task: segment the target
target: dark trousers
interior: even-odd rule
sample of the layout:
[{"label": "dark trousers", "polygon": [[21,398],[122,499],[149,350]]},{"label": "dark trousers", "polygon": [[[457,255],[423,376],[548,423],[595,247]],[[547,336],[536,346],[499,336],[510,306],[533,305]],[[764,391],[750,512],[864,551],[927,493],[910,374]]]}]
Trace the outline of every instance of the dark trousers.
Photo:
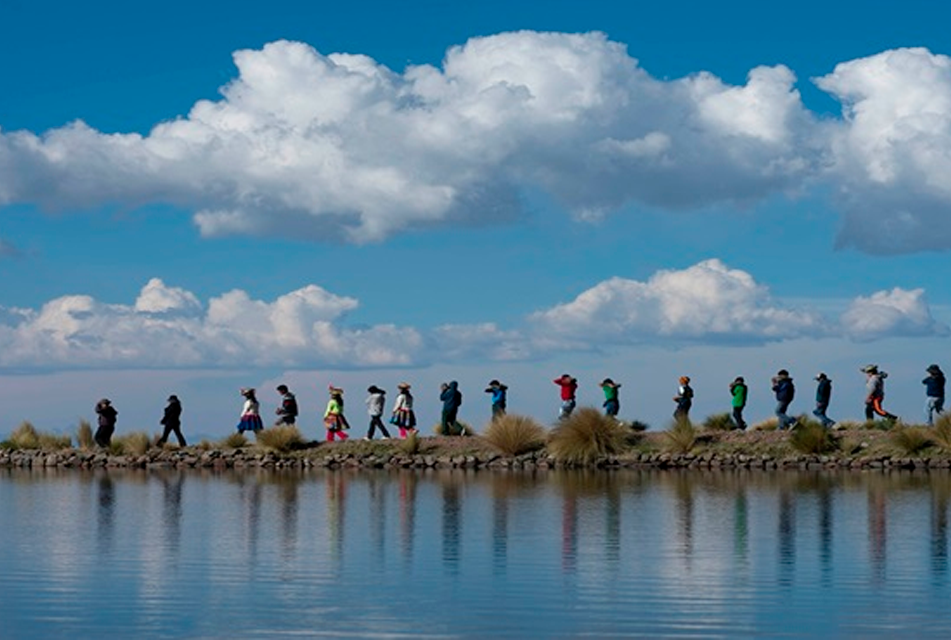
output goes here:
[{"label": "dark trousers", "polygon": [[738,429],[745,430],[747,426],[743,417],[743,413],[744,407],[733,407],[733,419]]},{"label": "dark trousers", "polygon": [[171,433],[174,432],[178,441],[179,445],[183,447],[187,446],[186,441],[180,429],[180,423],[171,423],[165,424],[163,434],[158,441],[158,446],[164,445],[167,441]]},{"label": "dark trousers", "polygon": [[110,446],[112,436],[115,429],[114,425],[100,425],[97,430],[94,436],[94,439],[97,445],[104,448]]},{"label": "dark trousers", "polygon": [[444,409],[442,413],[441,428],[442,426],[442,435],[460,435],[457,432],[457,426],[456,421],[458,409],[452,408],[454,409]]},{"label": "dark trousers", "polygon": [[374,436],[376,429],[379,428],[384,437],[388,438],[391,436],[381,420],[381,416],[371,416],[367,438],[372,439]]},{"label": "dark trousers", "polygon": [[615,417],[619,414],[619,400],[606,400],[603,405],[605,409],[605,415]]}]

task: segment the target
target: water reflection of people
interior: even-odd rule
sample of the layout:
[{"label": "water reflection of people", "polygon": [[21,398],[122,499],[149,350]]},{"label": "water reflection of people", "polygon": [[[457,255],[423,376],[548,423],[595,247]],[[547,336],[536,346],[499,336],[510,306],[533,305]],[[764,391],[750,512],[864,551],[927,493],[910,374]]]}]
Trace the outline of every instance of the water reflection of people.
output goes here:
[{"label": "water reflection of people", "polygon": [[684,559],[689,569],[693,551],[693,516],[694,506],[693,485],[696,480],[695,476],[685,473],[678,473],[675,477],[676,512],[680,546]]},{"label": "water reflection of people", "polygon": [[418,477],[414,470],[400,470],[399,475],[399,495],[400,543],[404,558],[410,564],[412,560],[415,530],[416,496]]},{"label": "water reflection of people", "polygon": [[459,483],[455,478],[451,477],[442,480],[442,526],[443,548],[443,565],[453,573],[457,573],[460,556],[461,534],[461,505]]},{"label": "water reflection of people", "polygon": [[931,510],[930,514],[931,528],[931,565],[933,574],[937,577],[946,575],[948,567],[948,520],[949,486],[947,478],[943,476],[939,478],[933,478],[931,484]]},{"label": "water reflection of people", "polygon": [[178,471],[176,472],[159,474],[163,492],[163,516],[162,521],[164,529],[164,536],[166,547],[176,555],[179,550],[181,531],[182,507],[182,494],[184,479],[184,473]]},{"label": "water reflection of people", "polygon": [[782,482],[779,492],[778,503],[779,508],[778,519],[778,556],[781,573],[780,581],[784,584],[790,584],[796,560],[795,536],[796,524],[796,511],[795,495],[786,482]]},{"label": "water reflection of people", "polygon": [[340,560],[343,556],[346,486],[346,478],[343,472],[337,470],[328,472],[325,482],[326,487],[328,536],[331,557]]},{"label": "water reflection of people", "polygon": [[115,525],[115,487],[112,479],[106,472],[99,476],[98,489],[97,536],[100,554],[107,553],[111,550]]},{"label": "water reflection of people", "polygon": [[873,577],[880,581],[884,579],[887,553],[887,503],[886,492],[882,484],[883,478],[876,477],[869,479],[868,488],[868,531],[870,564],[872,571]]}]

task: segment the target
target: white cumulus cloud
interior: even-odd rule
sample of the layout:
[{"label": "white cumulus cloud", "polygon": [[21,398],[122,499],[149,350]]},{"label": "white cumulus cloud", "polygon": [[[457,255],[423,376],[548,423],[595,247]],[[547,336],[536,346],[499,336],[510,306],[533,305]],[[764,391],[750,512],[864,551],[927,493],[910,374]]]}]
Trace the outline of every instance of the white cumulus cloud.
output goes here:
[{"label": "white cumulus cloud", "polygon": [[416,330],[388,325],[349,327],[340,323],[344,315],[358,306],[355,299],[337,296],[313,284],[270,301],[254,300],[246,292],[235,290],[210,299],[205,306],[190,292],[166,285],[159,279],[152,279],[144,286],[133,305],[107,304],[85,295],[64,296],[50,301],[37,310],[4,309],[0,316],[0,366],[34,368],[156,367],[327,366],[346,367],[407,365],[416,361],[423,349],[423,339]]},{"label": "white cumulus cloud", "polygon": [[542,344],[597,345],[648,342],[658,340],[668,342],[703,342],[749,344],[824,334],[827,329],[821,316],[808,311],[785,308],[771,298],[767,289],[745,271],[729,268],[719,260],[710,259],[683,270],[661,270],[644,282],[616,277],[600,283],[582,293],[572,301],[535,314],[532,319],[535,324],[537,338]]},{"label": "white cumulus cloud", "polygon": [[948,335],[949,327],[945,324],[935,320],[927,303],[923,289],[905,290],[897,287],[889,291],[879,291],[868,297],[857,297],[840,319],[843,330],[846,335],[857,341],[867,341],[887,337],[912,336],[933,336]]},{"label": "white cumulus cloud", "polygon": [[474,225],[518,216],[522,189],[544,189],[579,217],[597,217],[633,201],[671,208],[750,202],[775,192],[798,188],[814,171],[820,152],[814,141],[814,120],[801,103],[793,73],[784,66],[754,68],[745,85],[731,86],[707,72],[669,81],[652,78],[622,46],[599,33],[571,34],[524,31],[472,39],[449,50],[441,67],[422,64],[397,73],[362,55],[323,54],[303,43],[283,41],[233,54],[239,75],[221,90],[221,99],[198,101],[186,116],[156,125],[147,135],[100,133],[79,121],[40,135],[26,131],[0,132],[0,203],[30,203],[57,210],[114,203],[130,206],[162,201],[194,210],[197,226],[206,235],[264,233],[319,239],[341,237],[357,242],[374,241],[408,228],[463,221]]}]

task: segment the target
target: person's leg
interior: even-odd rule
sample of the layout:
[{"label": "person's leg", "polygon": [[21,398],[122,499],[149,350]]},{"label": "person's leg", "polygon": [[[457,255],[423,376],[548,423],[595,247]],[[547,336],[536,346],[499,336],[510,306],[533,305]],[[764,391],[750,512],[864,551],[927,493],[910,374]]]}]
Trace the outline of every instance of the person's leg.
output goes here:
[{"label": "person's leg", "polygon": [[176,424],[173,429],[180,447],[187,447],[186,441],[181,431],[181,425]]},{"label": "person's leg", "polygon": [[866,421],[870,421],[874,419],[874,410],[872,401],[867,401],[865,407],[865,415]]},{"label": "person's leg", "polygon": [[928,426],[933,426],[935,413],[939,410],[937,409],[938,403],[938,398],[928,396],[926,406],[926,414],[927,422]]},{"label": "person's leg", "polygon": [[733,419],[735,424],[737,428],[741,430],[745,430],[746,426],[745,422],[742,415],[743,407],[733,407]]}]

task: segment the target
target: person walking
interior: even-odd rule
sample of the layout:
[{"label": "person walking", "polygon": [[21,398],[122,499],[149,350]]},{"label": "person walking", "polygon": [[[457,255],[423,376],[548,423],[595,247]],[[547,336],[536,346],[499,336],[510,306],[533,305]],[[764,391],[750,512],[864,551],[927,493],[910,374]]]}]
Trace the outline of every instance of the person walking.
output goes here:
[{"label": "person walking", "polygon": [[337,438],[343,441],[347,440],[348,436],[345,431],[349,429],[349,425],[344,415],[344,410],[343,389],[334,387],[331,384],[328,389],[330,397],[324,415],[324,422],[326,429],[326,438],[328,442],[332,442]]},{"label": "person walking", "polygon": [[186,441],[181,431],[181,420],[182,406],[177,396],[173,394],[168,397],[168,403],[164,410],[164,414],[160,424],[164,425],[163,433],[157,442],[158,446],[164,446],[168,439],[171,433],[175,434],[178,442],[181,447],[187,446]]},{"label": "person walking", "polygon": [[673,416],[676,421],[689,421],[689,412],[691,408],[694,392],[690,384],[691,379],[687,376],[681,376],[679,379],[678,393],[672,398],[676,405]]},{"label": "person walking", "polygon": [[503,384],[497,379],[494,379],[489,382],[485,392],[491,394],[491,407],[493,420],[505,415],[507,403],[507,386]]},{"label": "person walking", "polygon": [[365,440],[372,440],[378,427],[381,431],[383,439],[388,439],[390,435],[381,418],[384,410],[385,400],[385,391],[375,385],[371,385],[367,390],[369,394],[365,401],[370,419],[368,431]]},{"label": "person walking", "polygon": [[871,364],[862,368],[861,371],[866,374],[866,385],[865,416],[867,421],[874,420],[876,415],[892,421],[897,421],[899,417],[888,412],[881,406],[884,399],[884,380],[888,376],[887,372],[880,371],[877,365]]},{"label": "person walking", "polygon": [[276,387],[276,391],[282,395],[281,402],[275,413],[279,416],[275,426],[284,425],[295,425],[299,410],[295,395],[289,391],[288,387],[284,384],[281,384]]},{"label": "person walking", "polygon": [[559,420],[564,420],[568,418],[576,407],[576,400],[577,380],[567,373],[553,380],[555,384],[560,386],[560,392],[561,404],[559,412]]},{"label": "person walking", "polygon": [[729,386],[731,396],[732,416],[737,429],[746,430],[747,424],[743,417],[743,411],[747,402],[748,392],[748,388],[743,377],[739,375]]},{"label": "person walking", "polygon": [[99,447],[106,448],[110,446],[111,442],[111,438],[114,433],[118,413],[112,405],[109,399],[103,398],[96,405],[95,410],[98,415],[98,427],[94,437],[95,442]]},{"label": "person walking", "polygon": [[934,426],[934,414],[943,412],[943,408],[945,397],[945,390],[946,382],[944,374],[937,364],[932,364],[926,369],[928,376],[922,382],[926,387],[926,414],[928,426]]},{"label": "person walking", "polygon": [[603,404],[605,411],[605,415],[616,418],[619,412],[619,394],[618,390],[622,384],[615,383],[611,378],[606,378],[599,384],[605,396]]},{"label": "person walking", "polygon": [[824,372],[820,372],[814,377],[817,382],[816,393],[816,407],[812,413],[819,419],[823,427],[828,428],[834,426],[835,422],[827,416],[827,410],[830,403],[832,390],[832,382]]},{"label": "person walking", "polygon": [[791,429],[796,426],[796,418],[788,416],[786,412],[794,398],[795,390],[793,380],[789,375],[788,370],[782,369],[772,378],[772,390],[774,391],[777,403],[775,412],[778,421],[777,426],[778,430]]},{"label": "person walking", "polygon": [[239,422],[237,426],[238,433],[242,433],[246,431],[252,431],[256,433],[263,429],[263,423],[259,413],[259,403],[256,398],[256,393],[254,388],[242,388],[239,393],[245,398]]},{"label": "person walking", "polygon": [[416,417],[413,408],[413,397],[410,390],[412,385],[404,382],[398,385],[399,392],[394,405],[391,423],[396,425],[399,428],[400,438],[405,440],[408,435],[416,432]]},{"label": "person walking", "polygon": [[458,410],[462,402],[462,395],[458,388],[458,381],[452,381],[447,384],[442,384],[441,387],[440,399],[443,403],[441,419],[441,433],[444,435],[465,435],[464,428],[458,424],[457,419]]}]

